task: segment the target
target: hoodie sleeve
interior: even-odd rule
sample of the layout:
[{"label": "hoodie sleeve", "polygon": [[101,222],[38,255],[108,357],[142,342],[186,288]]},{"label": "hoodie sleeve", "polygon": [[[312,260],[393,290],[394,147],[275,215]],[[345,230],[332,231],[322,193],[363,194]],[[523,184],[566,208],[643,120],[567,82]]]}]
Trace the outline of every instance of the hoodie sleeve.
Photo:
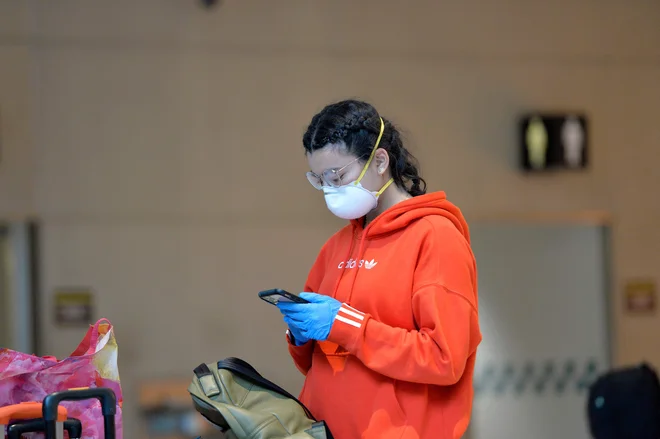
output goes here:
[{"label": "hoodie sleeve", "polygon": [[436,385],[451,385],[457,383],[462,376],[468,359],[476,350],[481,338],[478,320],[476,266],[469,245],[463,236],[452,224],[423,219],[432,226],[423,239],[417,264],[415,268],[412,307],[417,330],[411,330],[389,326],[354,308],[343,304],[331,329],[329,340],[338,344],[360,359],[368,368],[394,379]]},{"label": "hoodie sleeve", "polygon": [[[297,347],[294,343],[293,337],[287,329],[286,336],[289,352],[298,370],[305,376],[312,366],[312,358],[314,347],[314,341],[310,341]],[[317,292],[321,283],[325,270],[325,255],[328,242],[322,248],[309,273],[304,289],[305,292]]]}]

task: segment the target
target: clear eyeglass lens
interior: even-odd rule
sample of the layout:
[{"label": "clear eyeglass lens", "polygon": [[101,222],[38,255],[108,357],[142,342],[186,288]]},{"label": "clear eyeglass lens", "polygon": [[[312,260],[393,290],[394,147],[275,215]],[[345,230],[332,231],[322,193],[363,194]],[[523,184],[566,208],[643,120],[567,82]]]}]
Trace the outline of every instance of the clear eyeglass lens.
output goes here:
[{"label": "clear eyeglass lens", "polygon": [[322,187],[322,182],[321,178],[310,172],[306,173],[308,181],[309,181],[311,185],[317,189],[321,189]]},{"label": "clear eyeglass lens", "polygon": [[339,187],[343,184],[341,178],[337,172],[333,170],[327,170],[323,175],[322,179],[310,172],[306,174],[309,181],[316,189],[322,189],[323,186],[326,185],[333,187]]},{"label": "clear eyeglass lens", "polygon": [[334,170],[326,170],[323,175],[323,180],[329,185],[333,187],[340,187],[342,184],[341,178],[338,173]]}]

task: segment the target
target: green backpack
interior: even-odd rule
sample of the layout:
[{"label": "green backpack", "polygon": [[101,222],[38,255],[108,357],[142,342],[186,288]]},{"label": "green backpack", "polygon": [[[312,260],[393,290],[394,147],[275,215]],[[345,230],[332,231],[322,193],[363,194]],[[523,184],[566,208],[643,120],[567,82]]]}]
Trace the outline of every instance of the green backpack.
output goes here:
[{"label": "green backpack", "polygon": [[289,393],[263,377],[249,363],[236,358],[227,358],[216,363],[202,364],[194,369],[193,381],[188,388],[195,408],[200,414],[223,431],[228,439],[332,439],[332,435],[324,422],[316,420],[305,406]]}]

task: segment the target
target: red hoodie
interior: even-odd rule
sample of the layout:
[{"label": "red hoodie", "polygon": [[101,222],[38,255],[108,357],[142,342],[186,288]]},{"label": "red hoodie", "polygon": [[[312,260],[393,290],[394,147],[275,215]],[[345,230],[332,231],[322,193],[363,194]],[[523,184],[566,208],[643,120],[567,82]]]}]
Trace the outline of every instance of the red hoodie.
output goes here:
[{"label": "red hoodie", "polygon": [[471,250],[468,227],[459,209],[446,199],[444,191],[411,198],[397,204],[380,215],[364,229],[361,221],[353,221],[330,238],[323,247],[309,274],[304,291],[332,296],[343,303],[326,342],[309,342],[299,347],[289,343],[289,349],[297,367],[306,377],[300,399],[318,419],[325,420],[336,439],[458,439],[465,433],[470,418],[473,395],[473,374],[477,347],[481,340],[478,317],[476,264]]}]

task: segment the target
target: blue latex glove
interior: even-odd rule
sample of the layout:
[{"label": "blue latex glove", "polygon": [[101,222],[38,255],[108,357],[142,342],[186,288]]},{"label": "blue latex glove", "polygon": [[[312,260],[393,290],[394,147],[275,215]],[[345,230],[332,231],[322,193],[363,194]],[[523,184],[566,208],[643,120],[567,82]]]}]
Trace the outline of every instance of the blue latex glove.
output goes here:
[{"label": "blue latex glove", "polygon": [[[305,344],[310,340],[304,336],[297,327],[290,325],[289,326],[290,335],[293,337],[294,346],[300,346]],[[285,320],[286,322],[286,317]]]},{"label": "blue latex glove", "polygon": [[[310,340],[304,336],[298,328],[297,326],[290,324],[286,320],[288,319],[284,318],[286,324],[287,323],[290,334],[293,340],[293,344],[296,346],[300,346],[305,344]],[[287,302],[278,302],[277,306],[284,315],[284,313],[280,306]]]},{"label": "blue latex glove", "polygon": [[307,293],[303,292],[298,296],[305,299],[311,303],[298,303],[282,302],[278,303],[278,307],[284,316],[284,321],[288,324],[290,329],[294,329],[296,333],[300,333],[305,339],[322,341],[326,340],[328,337],[335,318],[342,304],[334,298],[327,296],[314,293]]}]

